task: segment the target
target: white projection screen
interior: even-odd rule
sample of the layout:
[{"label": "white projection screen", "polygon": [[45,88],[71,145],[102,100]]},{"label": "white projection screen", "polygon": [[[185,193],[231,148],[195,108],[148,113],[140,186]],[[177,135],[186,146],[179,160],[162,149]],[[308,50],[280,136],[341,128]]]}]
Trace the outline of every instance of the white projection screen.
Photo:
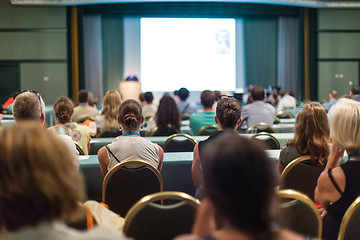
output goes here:
[{"label": "white projection screen", "polygon": [[187,18],[141,18],[141,79],[142,91],[173,91],[181,87],[185,87],[192,91],[201,91],[205,89],[214,90],[231,90],[235,89],[236,81],[235,26],[235,19]]}]

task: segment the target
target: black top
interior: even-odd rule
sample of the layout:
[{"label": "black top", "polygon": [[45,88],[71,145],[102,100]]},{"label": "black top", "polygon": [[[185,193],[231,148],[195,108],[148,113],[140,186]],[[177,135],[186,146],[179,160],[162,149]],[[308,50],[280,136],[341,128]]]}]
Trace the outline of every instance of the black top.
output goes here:
[{"label": "black top", "polygon": [[360,194],[360,161],[348,161],[340,166],[344,172],[346,183],[345,188],[343,194],[339,199],[339,200],[332,204],[328,206],[328,212],[324,219],[323,236],[324,239],[329,240],[333,239],[337,239],[338,234],[341,221],[346,211],[351,204]]}]

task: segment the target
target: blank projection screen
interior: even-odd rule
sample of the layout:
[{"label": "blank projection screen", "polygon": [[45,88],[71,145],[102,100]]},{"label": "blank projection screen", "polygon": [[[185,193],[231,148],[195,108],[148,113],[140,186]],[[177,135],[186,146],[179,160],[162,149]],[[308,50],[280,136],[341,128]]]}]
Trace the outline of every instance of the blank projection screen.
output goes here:
[{"label": "blank projection screen", "polygon": [[141,77],[142,91],[173,91],[182,87],[186,87],[191,91],[201,91],[206,89],[213,90],[234,90],[236,83],[235,40],[235,19],[213,19],[191,18],[141,18]]}]

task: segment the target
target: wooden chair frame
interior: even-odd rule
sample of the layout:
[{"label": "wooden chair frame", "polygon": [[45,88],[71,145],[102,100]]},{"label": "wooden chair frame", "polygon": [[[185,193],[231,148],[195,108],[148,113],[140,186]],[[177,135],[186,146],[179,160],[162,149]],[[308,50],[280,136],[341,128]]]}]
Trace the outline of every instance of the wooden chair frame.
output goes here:
[{"label": "wooden chair frame", "polygon": [[163,181],[160,173],[154,166],[147,162],[143,160],[137,159],[129,159],[115,165],[105,176],[103,181],[102,192],[102,201],[105,202],[105,190],[109,180],[114,173],[120,168],[125,167],[135,168],[144,166],[152,170],[159,180],[160,186],[160,187],[159,191],[162,192],[163,190]]},{"label": "wooden chair frame", "polygon": [[197,141],[191,136],[187,134],[181,133],[176,133],[178,134],[174,134],[168,137],[164,143],[163,146],[164,151],[166,149],[166,145],[173,139],[179,137],[184,137],[188,139],[189,140],[194,143],[194,147],[197,143]]},{"label": "wooden chair frame", "polygon": [[302,202],[309,206],[316,216],[319,228],[318,231],[318,238],[321,239],[322,231],[322,225],[323,225],[321,216],[320,215],[319,211],[313,201],[308,197],[306,195],[294,190],[288,189],[286,190],[280,190],[277,192],[277,196],[280,198],[289,198],[301,201]]},{"label": "wooden chair frame", "polygon": [[246,133],[251,133],[251,130],[255,128],[259,129],[257,128],[260,126],[264,126],[268,128],[273,132],[271,133],[275,133],[275,132],[274,128],[270,125],[264,122],[261,122],[252,126],[247,129]]},{"label": "wooden chair frame", "polygon": [[[267,136],[272,139],[277,143],[278,149],[281,149],[280,143],[279,142],[276,137],[275,138],[272,134],[265,132],[262,132],[255,134],[252,136],[251,135],[251,139],[254,139],[259,136]],[[259,139],[257,140],[261,140],[263,139]]]},{"label": "wooden chair frame", "polygon": [[161,200],[161,201],[166,200],[176,200],[183,201],[197,208],[200,204],[199,200],[196,199],[188,194],[181,192],[169,191],[165,191],[167,192],[163,192],[151,194],[146,196],[141,199],[130,209],[125,217],[125,221],[124,223],[123,230],[124,234],[127,234],[130,225],[133,219],[137,214],[140,210],[150,203]]},{"label": "wooden chair frame", "polygon": [[342,219],[339,232],[338,239],[339,240],[344,240],[346,229],[349,222],[354,213],[360,206],[360,197],[357,197],[354,201],[349,207],[345,213]]},{"label": "wooden chair frame", "polygon": [[200,134],[204,131],[209,128],[214,128],[215,129],[216,128],[218,132],[218,126],[213,124],[214,125],[207,125],[202,127],[197,131],[196,136],[200,136]]}]

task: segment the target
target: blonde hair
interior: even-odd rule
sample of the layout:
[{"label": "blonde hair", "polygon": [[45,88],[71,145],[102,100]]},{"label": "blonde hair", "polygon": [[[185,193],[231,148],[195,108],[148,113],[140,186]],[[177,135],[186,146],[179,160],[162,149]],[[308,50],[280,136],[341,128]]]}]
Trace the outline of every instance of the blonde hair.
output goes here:
[{"label": "blonde hair", "polygon": [[70,151],[66,151],[66,145],[56,136],[42,128],[40,124],[33,122],[22,122],[8,127],[0,129],[0,150],[2,154],[0,161],[0,229],[4,229],[8,231],[14,231],[27,226],[34,226],[41,222],[58,221],[67,221],[75,218],[79,212],[79,207],[78,202],[84,200],[83,181],[76,168],[73,167],[73,159]]},{"label": "blonde hair", "polygon": [[329,115],[331,130],[331,137],[336,143],[340,148],[348,150],[360,150],[360,102],[355,101],[351,99],[342,98],[338,100],[336,104],[330,108]]},{"label": "blonde hair", "polygon": [[119,92],[115,90],[108,90],[104,98],[104,104],[102,109],[101,114],[104,115],[104,130],[109,130],[113,128],[119,129],[120,125],[118,122],[119,106],[120,108],[121,101],[121,97]]}]

